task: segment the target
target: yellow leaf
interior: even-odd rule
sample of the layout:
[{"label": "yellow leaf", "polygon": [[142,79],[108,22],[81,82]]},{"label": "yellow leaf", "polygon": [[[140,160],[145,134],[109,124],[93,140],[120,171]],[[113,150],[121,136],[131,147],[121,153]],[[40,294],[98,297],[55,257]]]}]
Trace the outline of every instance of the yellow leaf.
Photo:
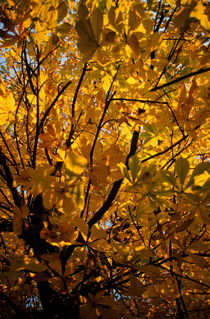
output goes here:
[{"label": "yellow leaf", "polygon": [[56,202],[56,206],[60,211],[64,213],[68,213],[73,211],[74,207],[75,206],[73,201],[71,197],[66,195],[61,192],[58,197]]},{"label": "yellow leaf", "polygon": [[6,123],[10,121],[13,117],[13,112],[15,112],[16,108],[15,104],[15,100],[12,93],[10,92],[6,97],[0,96],[0,125],[8,124]]},{"label": "yellow leaf", "polygon": [[54,170],[52,166],[45,164],[46,165],[38,166],[36,170],[35,170],[30,167],[26,168],[25,170],[21,172],[20,176],[16,176],[15,182],[18,186],[18,184],[25,186],[26,189],[30,190],[33,194],[37,195],[44,191],[44,190],[48,188],[53,184],[55,183],[55,179],[54,177],[50,175],[53,171]]},{"label": "yellow leaf", "polygon": [[106,240],[102,238],[101,239],[97,239],[92,241],[93,242],[88,243],[89,246],[97,250],[98,251],[105,252],[103,251],[108,251],[112,248],[111,247],[107,241],[108,240]]},{"label": "yellow leaf", "polygon": [[120,149],[117,145],[113,144],[103,153],[103,156],[106,161],[106,164],[112,167],[116,165],[122,161],[123,157],[122,151]]},{"label": "yellow leaf", "polygon": [[209,266],[209,265],[208,261],[203,258],[205,257],[199,256],[196,254],[192,254],[191,252],[187,258],[188,261],[190,258],[190,262],[191,261],[200,267],[205,269],[206,267],[206,270]]},{"label": "yellow leaf", "polygon": [[104,239],[108,236],[107,235],[106,231],[101,228],[101,227],[97,225],[93,225],[93,227],[91,229],[91,240]]},{"label": "yellow leaf", "polygon": [[120,163],[116,165],[119,167],[119,168],[122,174],[126,179],[132,183],[131,177],[127,168],[125,165],[126,164]]},{"label": "yellow leaf", "polygon": [[64,165],[66,173],[69,179],[79,176],[83,173],[85,169],[87,164],[87,160],[82,156],[80,154],[73,150],[69,150],[69,151],[64,161]]},{"label": "yellow leaf", "polygon": [[92,173],[91,177],[91,181],[92,185],[97,186],[98,186],[104,182],[110,173],[110,168],[102,163],[99,164],[95,165],[94,165],[91,171]]},{"label": "yellow leaf", "polygon": [[64,277],[66,277],[70,275],[74,272],[75,268],[75,264],[71,261],[68,261],[66,267],[64,274]]},{"label": "yellow leaf", "polygon": [[60,233],[60,237],[61,239],[69,242],[73,241],[77,238],[78,234],[78,231],[76,231],[74,225],[71,224],[65,221],[63,222],[61,222],[58,226],[58,233]]},{"label": "yellow leaf", "polygon": [[67,14],[68,10],[66,3],[63,1],[61,1],[57,8],[56,7],[58,17],[57,18],[57,22],[59,22],[63,20]]},{"label": "yellow leaf", "polygon": [[207,251],[209,248],[209,244],[204,242],[197,241],[192,243],[187,247],[190,249],[198,251]]},{"label": "yellow leaf", "polygon": [[73,189],[71,195],[72,193],[72,197],[77,206],[78,207],[82,210],[84,206],[84,194],[85,196],[84,189],[84,185],[82,181],[80,181],[79,184],[76,185]]},{"label": "yellow leaf", "polygon": [[109,10],[110,10],[110,9],[112,5],[112,0],[106,0],[106,9]]},{"label": "yellow leaf", "polygon": [[193,223],[194,219],[194,218],[190,219],[189,219],[185,221],[182,225],[177,227],[175,231],[177,232],[175,233],[183,232],[184,231]]},{"label": "yellow leaf", "polygon": [[140,23],[138,27],[135,31],[138,32],[142,32],[140,33],[146,34],[147,31],[146,30],[143,23]]},{"label": "yellow leaf", "polygon": [[29,208],[25,205],[22,205],[20,208],[16,206],[13,208],[13,212],[15,216],[15,219],[13,225],[13,230],[17,235],[21,235],[22,231],[23,223],[23,219],[28,216],[29,212]]},{"label": "yellow leaf", "polygon": [[22,222],[22,218],[18,216],[14,218],[16,219],[15,220],[13,224],[13,230],[15,234],[19,236],[20,234],[21,236],[22,230],[22,225],[23,227]]},{"label": "yellow leaf", "polygon": [[143,4],[140,3],[138,4],[134,7],[136,11],[136,12],[139,16],[142,20],[143,19],[146,17],[146,14],[144,10]]},{"label": "yellow leaf", "polygon": [[87,224],[83,219],[78,216],[74,216],[76,217],[73,217],[71,221],[71,225],[77,227],[80,231],[80,232],[86,236],[87,236],[88,232],[89,229]]},{"label": "yellow leaf", "polygon": [[95,148],[94,155],[94,159],[99,162],[100,161],[102,160],[103,154],[103,144],[99,141],[97,141]]},{"label": "yellow leaf", "polygon": [[200,23],[203,27],[209,31],[210,31],[210,21],[208,17],[205,13],[205,9],[201,0],[198,0],[197,4],[192,11],[190,15],[192,17],[193,17],[197,18],[200,22]]},{"label": "yellow leaf", "polygon": [[207,180],[208,180],[210,176],[208,172],[204,171],[206,172],[201,173],[203,174],[197,175],[194,177],[194,184],[197,186],[203,186]]},{"label": "yellow leaf", "polygon": [[165,170],[164,172],[162,169],[161,174],[164,179],[165,180],[169,183],[174,186],[178,189],[179,188],[176,182],[176,180],[173,174],[172,173],[172,172]]},{"label": "yellow leaf", "polygon": [[180,7],[178,11],[175,13],[173,21],[174,21],[174,26],[177,28],[182,30],[183,29],[186,27],[189,21],[190,11],[191,11],[189,7],[183,8],[185,7]]},{"label": "yellow leaf", "polygon": [[66,289],[64,285],[63,279],[60,277],[52,277],[48,279],[48,281],[50,284],[53,290],[56,291],[56,292],[61,294],[66,293]]},{"label": "yellow leaf", "polygon": [[104,35],[104,41],[109,43],[113,43],[115,39],[116,34],[117,33],[111,30],[112,29],[107,29],[105,34]]},{"label": "yellow leaf", "polygon": [[49,267],[53,269],[55,271],[60,275],[62,275],[62,264],[60,259],[56,259],[52,260],[49,264]]},{"label": "yellow leaf", "polygon": [[14,263],[13,261],[10,267],[11,272],[12,271],[29,270],[32,272],[41,272],[45,270],[46,270],[47,267],[36,259],[36,258],[31,257],[26,255],[22,255],[15,258]]},{"label": "yellow leaf", "polygon": [[208,208],[207,208],[203,206],[199,206],[198,211],[201,218],[203,222],[207,224],[208,226],[210,223],[210,217],[209,213]]},{"label": "yellow leaf", "polygon": [[13,211],[16,217],[18,216],[22,218],[23,218],[27,217],[29,213],[29,209],[28,206],[24,205],[23,204],[20,208],[16,206],[13,208]]},{"label": "yellow leaf", "polygon": [[[133,84],[137,84],[139,81],[139,80],[132,77],[130,77],[127,79],[127,83],[133,85]],[[130,47],[126,45],[126,47],[130,50],[128,51],[127,51],[129,56],[132,56],[132,50],[131,52]]]},{"label": "yellow leaf", "polygon": [[167,2],[169,5],[173,7],[176,6],[176,0],[167,0]]},{"label": "yellow leaf", "polygon": [[103,22],[103,15],[102,11],[97,8],[95,8],[91,15],[91,22],[94,35],[98,45],[99,42],[101,33]]},{"label": "yellow leaf", "polygon": [[104,78],[103,76],[103,88],[106,93],[109,89],[112,81],[112,77],[108,74],[106,74]]},{"label": "yellow leaf", "polygon": [[140,14],[138,14],[135,12],[137,11],[132,8],[129,12],[129,24],[130,30],[135,31],[136,31],[136,30],[138,27],[141,21],[141,19],[139,15]]}]

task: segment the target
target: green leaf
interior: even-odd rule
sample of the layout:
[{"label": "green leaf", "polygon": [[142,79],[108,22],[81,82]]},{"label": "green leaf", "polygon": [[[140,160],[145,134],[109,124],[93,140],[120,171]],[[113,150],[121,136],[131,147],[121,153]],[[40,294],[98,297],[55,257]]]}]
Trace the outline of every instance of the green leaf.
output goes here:
[{"label": "green leaf", "polygon": [[201,174],[205,171],[206,171],[210,173],[210,162],[202,162],[204,163],[199,163],[195,168],[193,172],[192,176],[196,176]]},{"label": "green leaf", "polygon": [[119,167],[122,174],[127,180],[132,183],[129,173],[129,172],[126,166],[124,166],[126,165],[122,163],[118,163],[117,166]]},{"label": "green leaf", "polygon": [[184,224],[182,224],[178,227],[175,229],[176,233],[182,232],[184,231],[193,223],[194,219],[194,218],[190,219],[187,219],[187,220],[182,223]]},{"label": "green leaf", "polygon": [[177,188],[178,189],[179,189],[178,184],[177,186],[176,180],[173,174],[169,171],[165,170],[166,171],[161,171],[161,173],[164,179],[173,186]]},{"label": "green leaf", "polygon": [[176,172],[180,181],[183,186],[184,184],[184,182],[187,175],[189,171],[190,167],[188,160],[183,158],[180,158],[176,160],[175,167]]},{"label": "green leaf", "polygon": [[136,179],[137,176],[141,166],[141,163],[137,156],[138,155],[133,155],[129,160],[128,164],[129,166],[130,171],[133,183],[135,183]]},{"label": "green leaf", "polygon": [[103,23],[103,14],[99,9],[95,8],[90,17],[87,18],[88,14],[88,10],[85,4],[80,3],[78,11],[79,20],[76,23],[75,27],[79,37],[78,40],[78,47],[83,56],[84,61],[86,61],[90,60],[99,46],[99,41]]},{"label": "green leaf", "polygon": [[58,19],[57,17],[58,22],[60,22],[64,19],[67,14],[68,10],[66,3],[62,1],[61,3],[60,1],[60,3],[56,9],[57,9]]},{"label": "green leaf", "polygon": [[151,134],[156,135],[156,129],[153,123],[152,124],[148,123],[147,122],[144,126],[144,130],[149,133],[153,133]]},{"label": "green leaf", "polygon": [[84,206],[84,185],[81,183],[79,184],[74,187],[72,192],[73,198],[78,207],[82,210]]},{"label": "green leaf", "polygon": [[188,182],[186,186],[186,188],[190,187],[190,186],[194,185],[195,181],[195,178],[193,177],[203,174],[206,170],[209,174],[210,172],[210,162],[202,162],[204,163],[199,163],[194,169],[189,181]]}]

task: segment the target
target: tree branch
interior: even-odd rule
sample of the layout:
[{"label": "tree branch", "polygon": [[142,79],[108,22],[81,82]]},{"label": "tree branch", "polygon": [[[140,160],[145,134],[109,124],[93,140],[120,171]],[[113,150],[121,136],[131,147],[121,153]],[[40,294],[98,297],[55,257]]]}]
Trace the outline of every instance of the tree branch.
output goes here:
[{"label": "tree branch", "polygon": [[10,221],[4,218],[1,218],[0,221],[0,232],[13,232],[13,221]]},{"label": "tree branch", "polygon": [[0,164],[2,167],[4,172],[4,176],[3,177],[6,183],[10,190],[14,201],[16,206],[20,207],[21,205],[21,198],[17,190],[13,185],[13,177],[9,167],[7,164],[7,160],[6,157],[0,149]]},{"label": "tree branch", "polygon": [[144,103],[149,103],[153,104],[151,103],[158,104],[168,104],[168,102],[157,101],[149,100],[140,99],[124,98],[113,98],[112,101],[123,101],[121,102],[125,101]]},{"label": "tree branch", "polygon": [[20,316],[20,318],[26,318],[26,313],[15,304],[12,299],[10,299],[7,295],[2,292],[0,292],[0,299],[4,300],[9,306],[11,308],[14,310],[17,316]]},{"label": "tree branch", "polygon": [[188,135],[184,135],[181,139],[176,142],[169,147],[162,151],[150,156],[146,158],[141,161],[142,163],[146,162],[151,159],[164,154],[172,149],[176,146],[178,145],[188,137]]},{"label": "tree branch", "polygon": [[150,92],[159,90],[160,89],[164,88],[179,82],[190,77],[200,74],[210,71],[210,67],[206,68],[202,68],[197,71],[192,72],[188,74],[182,76],[169,82],[159,86],[157,86],[151,89]]},{"label": "tree branch", "polygon": [[[114,200],[115,199],[118,192],[124,179],[123,178],[114,182],[114,183],[108,197],[102,206],[96,213],[89,221],[88,224],[90,230],[92,226],[100,220],[110,207],[111,207]],[[131,144],[129,153],[126,158],[126,162],[125,162],[128,169],[128,162],[132,155],[133,156],[134,155],[137,149],[138,138],[139,136],[139,131],[134,131],[133,134],[131,141]]]},{"label": "tree branch", "polygon": [[[77,99],[78,94],[82,83],[86,72],[87,70],[87,63],[85,63],[79,80],[76,88],[72,103],[72,117],[75,117],[75,106]],[[71,141],[72,135],[73,137],[75,125],[73,124],[71,124],[71,127],[68,138],[66,143],[67,147],[68,148],[69,148],[71,143],[70,143]]]},{"label": "tree branch", "polygon": [[40,121],[39,128],[39,134],[42,129],[44,125],[44,123],[51,110],[54,106],[60,97],[67,88],[72,82],[72,80],[69,80],[61,89],[58,93],[57,95],[54,99],[50,106],[48,108]]}]

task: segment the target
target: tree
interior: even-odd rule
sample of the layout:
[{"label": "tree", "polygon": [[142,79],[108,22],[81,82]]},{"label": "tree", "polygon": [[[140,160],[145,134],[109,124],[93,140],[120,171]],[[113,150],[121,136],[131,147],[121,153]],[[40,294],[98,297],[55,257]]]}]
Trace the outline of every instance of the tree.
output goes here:
[{"label": "tree", "polygon": [[208,268],[209,177],[210,169],[208,136],[209,62],[208,39],[210,9],[206,0],[169,0],[165,1],[93,0],[76,1],[68,0],[5,0],[1,2],[0,135],[0,239],[1,279],[0,292],[1,318],[70,318],[74,319],[141,318],[207,318],[209,313],[208,302],[209,289]]}]

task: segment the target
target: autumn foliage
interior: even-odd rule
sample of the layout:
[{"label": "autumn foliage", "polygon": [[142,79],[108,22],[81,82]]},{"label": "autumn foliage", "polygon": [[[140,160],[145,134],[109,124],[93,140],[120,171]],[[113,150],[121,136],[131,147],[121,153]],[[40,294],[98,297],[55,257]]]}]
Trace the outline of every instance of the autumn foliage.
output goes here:
[{"label": "autumn foliage", "polygon": [[90,319],[175,318],[186,319],[207,318],[210,313],[208,267],[209,248],[208,243],[210,169],[208,136],[210,72],[209,53],[210,9],[206,0],[80,0],[2,0],[0,6],[0,259],[0,318]]}]

